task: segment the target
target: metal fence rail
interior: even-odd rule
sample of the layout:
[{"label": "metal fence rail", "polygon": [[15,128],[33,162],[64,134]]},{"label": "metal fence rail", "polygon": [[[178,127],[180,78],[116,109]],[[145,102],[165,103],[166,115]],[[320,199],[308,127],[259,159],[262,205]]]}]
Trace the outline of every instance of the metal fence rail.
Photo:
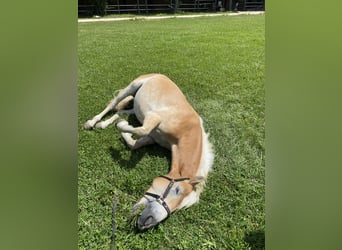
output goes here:
[{"label": "metal fence rail", "polygon": [[87,16],[98,15],[99,8],[102,10],[100,15],[117,14],[130,13],[134,14],[155,13],[174,13],[178,11],[190,11],[194,12],[199,11],[204,12],[228,10],[249,11],[265,10],[265,0],[106,0],[101,7],[94,4],[86,4],[91,0],[79,0],[78,11],[78,16]]},{"label": "metal fence rail", "polygon": [[[180,11],[213,11],[215,7],[216,0],[171,0],[155,1],[152,3],[147,0],[133,0],[129,1],[121,0],[116,0],[104,5],[104,15],[111,14],[134,13],[138,14],[143,13],[170,13]],[[96,6],[87,4],[78,4],[78,16],[93,15],[96,11]]]}]

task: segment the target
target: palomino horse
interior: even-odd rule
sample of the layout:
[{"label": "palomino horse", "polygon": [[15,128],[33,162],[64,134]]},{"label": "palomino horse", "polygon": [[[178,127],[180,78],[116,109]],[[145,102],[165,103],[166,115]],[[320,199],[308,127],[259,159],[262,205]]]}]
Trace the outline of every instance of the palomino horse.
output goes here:
[{"label": "palomino horse", "polygon": [[[199,201],[199,196],[204,186],[207,175],[212,166],[214,157],[212,147],[204,130],[201,118],[191,106],[179,88],[166,76],[159,74],[147,74],[139,77],[132,82],[110,101],[109,105],[100,113],[84,124],[85,129],[104,128],[116,121],[116,125],[127,144],[133,151],[145,145],[156,143],[171,150],[172,154],[171,170],[167,175],[156,177],[151,186],[137,204],[132,208],[136,210],[141,205],[145,206],[138,219],[138,228],[142,230],[156,225],[170,215],[175,210],[190,206]],[[134,114],[143,126],[133,127],[125,120],[119,119],[119,115],[125,113]],[[106,113],[114,109],[117,111],[112,117],[104,121],[100,121]],[[127,104],[134,100],[133,110],[124,110]]]}]

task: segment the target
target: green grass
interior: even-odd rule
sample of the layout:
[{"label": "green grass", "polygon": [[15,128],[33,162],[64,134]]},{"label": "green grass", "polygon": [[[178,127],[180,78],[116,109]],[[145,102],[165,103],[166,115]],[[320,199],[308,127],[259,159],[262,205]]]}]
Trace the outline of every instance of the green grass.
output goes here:
[{"label": "green grass", "polygon": [[[78,122],[79,130],[79,249],[109,249],[111,232],[111,213],[114,196],[118,197],[116,220],[115,245],[117,249],[264,249],[265,211],[264,191],[265,157],[264,128],[265,124],[264,110],[265,106],[264,91],[264,15],[252,16],[218,17],[187,19],[172,19],[153,21],[134,21],[79,24],[78,52],[79,56],[79,118]],[[149,186],[154,177],[167,173],[169,169],[170,152],[156,145],[152,145],[132,152],[121,142],[119,133],[113,126],[103,130],[85,131],[82,127],[83,123],[104,108],[116,90],[124,87],[137,76],[148,72],[164,73],[177,83],[204,121],[205,128],[215,149],[215,161],[199,203],[185,210],[178,211],[157,227],[144,233],[138,232],[130,225],[131,208]],[[135,118],[129,117],[130,121],[136,124]]]}]

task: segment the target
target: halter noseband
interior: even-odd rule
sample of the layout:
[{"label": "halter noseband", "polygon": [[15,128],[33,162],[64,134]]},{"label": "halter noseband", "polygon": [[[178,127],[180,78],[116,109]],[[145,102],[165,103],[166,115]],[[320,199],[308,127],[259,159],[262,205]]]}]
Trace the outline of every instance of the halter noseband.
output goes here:
[{"label": "halter noseband", "polygon": [[148,192],[144,192],[146,193],[144,194],[152,197],[156,199],[156,201],[160,203],[164,208],[167,212],[167,213],[169,217],[171,213],[170,209],[166,203],[164,199],[166,198],[175,182],[185,181],[186,180],[190,180],[190,178],[179,178],[173,179],[166,176],[158,176],[164,178],[170,181],[169,185],[167,187],[162,196],[152,193]]}]

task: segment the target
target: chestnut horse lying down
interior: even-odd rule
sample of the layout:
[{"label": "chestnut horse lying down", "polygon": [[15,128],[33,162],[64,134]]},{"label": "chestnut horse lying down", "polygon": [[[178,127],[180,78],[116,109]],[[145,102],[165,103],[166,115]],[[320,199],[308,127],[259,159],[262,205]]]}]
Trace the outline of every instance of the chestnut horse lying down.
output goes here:
[{"label": "chestnut horse lying down", "polygon": [[[145,145],[156,143],[171,150],[172,154],[171,171],[166,175],[157,177],[153,180],[152,185],[137,204],[132,209],[136,209],[142,205],[145,207],[138,219],[138,228],[142,230],[156,225],[170,215],[175,210],[190,206],[199,201],[199,196],[204,186],[207,175],[212,166],[214,157],[212,147],[204,130],[201,118],[191,106],[179,88],[166,76],[159,74],[150,74],[140,76],[119,92],[117,96],[111,100],[108,106],[100,113],[84,124],[85,129],[105,128],[117,120],[116,125],[127,144],[133,151]],[[125,120],[119,119],[119,114],[134,114],[143,126],[133,127]],[[100,121],[106,113],[114,109],[117,111],[112,117],[104,121]],[[134,108],[130,110],[124,110],[127,104],[134,99]]]}]

